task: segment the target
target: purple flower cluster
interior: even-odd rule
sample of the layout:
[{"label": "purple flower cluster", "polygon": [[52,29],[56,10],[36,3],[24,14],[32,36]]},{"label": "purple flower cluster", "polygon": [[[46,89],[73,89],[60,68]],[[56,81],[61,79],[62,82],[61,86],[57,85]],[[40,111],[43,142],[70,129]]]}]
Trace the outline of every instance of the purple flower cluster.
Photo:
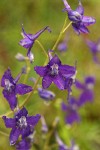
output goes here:
[{"label": "purple flower cluster", "polygon": [[61,106],[63,111],[67,112],[66,113],[65,121],[66,123],[71,125],[71,124],[75,122],[75,121],[78,122],[80,121],[80,117],[78,113],[78,109],[86,103],[89,102],[93,102],[94,97],[94,93],[93,89],[95,82],[95,81],[94,77],[90,76],[89,76],[85,78],[85,83],[82,83],[77,80],[76,80],[75,84],[78,89],[82,91],[81,94],[80,94],[78,99],[73,98],[75,97],[70,97],[69,102],[70,103],[66,104],[63,102]]},{"label": "purple flower cluster", "polygon": [[82,5],[80,0],[79,0],[79,4],[76,10],[74,11],[73,11],[67,1],[68,0],[63,0],[65,7],[64,11],[67,11],[68,16],[69,20],[73,21],[72,22],[72,25],[74,30],[77,34],[84,33],[89,33],[89,31],[87,27],[87,26],[91,25],[95,23],[95,19],[91,17],[85,16],[84,15],[84,9]]}]

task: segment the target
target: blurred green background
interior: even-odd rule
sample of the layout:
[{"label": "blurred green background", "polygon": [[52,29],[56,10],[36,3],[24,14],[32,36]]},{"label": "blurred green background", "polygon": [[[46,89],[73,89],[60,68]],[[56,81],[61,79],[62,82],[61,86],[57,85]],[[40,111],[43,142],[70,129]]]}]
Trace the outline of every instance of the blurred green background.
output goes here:
[{"label": "blurred green background", "polygon": [[[0,80],[8,65],[11,69],[14,78],[21,70],[21,68],[26,64],[23,62],[19,62],[15,59],[15,55],[19,52],[25,55],[27,51],[18,44],[22,38],[21,34],[21,25],[23,22],[26,33],[35,33],[39,30],[48,25],[51,29],[53,33],[48,33],[47,31],[40,36],[39,40],[43,45],[47,51],[52,48],[58,36],[64,22],[65,16],[66,18],[66,13],[61,11],[64,7],[62,0],[18,0],[17,1],[13,0],[0,0]],[[100,66],[99,66],[93,62],[91,54],[82,37],[83,36],[77,36],[73,30],[71,26],[70,26],[67,31],[69,35],[68,49],[66,53],[62,54],[56,50],[56,52],[62,61],[63,65],[65,63],[70,65],[74,65],[74,63],[77,59],[77,68],[78,72],[76,77],[83,82],[84,76],[93,75],[96,77],[96,82],[94,90],[95,94],[95,99],[93,104],[88,104],[83,108],[79,111],[82,117],[82,123],[73,125],[71,129],[69,129],[65,126],[63,121],[64,115],[62,114],[58,98],[66,99],[66,93],[58,90],[53,84],[49,89],[53,90],[57,94],[56,99],[55,105],[45,106],[42,99],[39,98],[37,94],[33,95],[30,100],[27,106],[30,115],[33,114],[40,113],[44,114],[47,121],[48,126],[50,127],[52,123],[56,116],[56,115],[60,115],[61,120],[62,120],[58,128],[59,134],[67,145],[66,139],[71,138],[75,139],[75,142],[80,146],[80,150],[100,150],[100,100],[99,96],[100,92]],[[89,27],[90,33],[88,36],[91,40],[96,41],[100,36],[100,0],[83,0],[82,3],[84,7],[85,11],[85,15],[90,16],[96,18],[96,24]],[[35,65],[40,65],[44,64],[45,57],[37,43],[33,46],[32,51],[35,57],[34,62],[31,66],[31,70],[28,77],[37,77],[37,76],[33,69]],[[2,94],[2,90],[0,87],[0,115],[10,111],[9,105],[3,97]],[[10,147],[8,137],[0,134],[0,150],[6,150],[15,149]],[[6,129],[4,124],[0,118],[0,130],[6,133],[10,133],[10,129]],[[74,10],[78,4],[78,0],[69,0],[70,5]],[[73,96],[77,96],[77,92],[73,86]],[[26,96],[22,96],[24,97],[20,97],[20,103],[23,101]],[[33,85],[33,83],[27,80],[26,84]],[[42,125],[40,123],[37,128],[38,128]],[[41,135],[38,140],[41,141]],[[23,81],[23,79],[20,80]],[[43,150],[43,148],[40,149]]]}]

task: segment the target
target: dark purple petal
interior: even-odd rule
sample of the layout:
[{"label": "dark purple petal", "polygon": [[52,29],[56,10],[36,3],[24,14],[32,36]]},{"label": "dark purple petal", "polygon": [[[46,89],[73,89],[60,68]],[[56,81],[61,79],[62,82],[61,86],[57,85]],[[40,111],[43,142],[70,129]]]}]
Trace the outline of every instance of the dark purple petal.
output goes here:
[{"label": "dark purple petal", "polygon": [[32,128],[28,125],[27,127],[22,129],[21,131],[22,139],[23,139],[33,133],[33,128]]},{"label": "dark purple petal", "polygon": [[65,86],[65,82],[63,78],[63,76],[58,74],[57,76],[53,78],[54,85],[55,83],[56,85],[60,90],[64,90]]},{"label": "dark purple petal", "polygon": [[77,35],[78,34],[79,36],[80,32],[79,27],[76,25],[78,24],[72,23],[73,28]]},{"label": "dark purple petal", "polygon": [[57,55],[53,55],[55,56],[50,60],[49,65],[52,66],[53,64],[57,64],[59,67],[61,64],[61,62]]},{"label": "dark purple petal", "polygon": [[71,11],[69,12],[68,13],[68,17],[72,22],[79,23],[82,21],[82,15],[80,14],[76,11]]},{"label": "dark purple petal", "polygon": [[45,89],[49,87],[52,82],[52,78],[51,77],[47,75],[48,76],[44,76],[42,80],[42,87]]},{"label": "dark purple petal", "polygon": [[94,18],[86,16],[84,16],[82,20],[83,24],[86,26],[88,26],[95,23],[96,22]]},{"label": "dark purple petal", "polygon": [[85,34],[89,33],[89,32],[88,28],[84,25],[80,25],[79,29],[81,33],[87,33]]},{"label": "dark purple petal", "polygon": [[75,105],[78,106],[78,102],[74,97],[70,97],[69,102],[70,105],[75,106]]},{"label": "dark purple petal", "polygon": [[60,73],[65,77],[68,78],[75,74],[76,70],[75,67],[67,65],[60,65],[59,68]]},{"label": "dark purple petal", "polygon": [[34,127],[38,122],[41,116],[38,114],[35,116],[31,116],[27,117],[27,122],[28,124],[33,126]]},{"label": "dark purple petal", "polygon": [[47,72],[47,66],[43,67],[41,66],[38,66],[34,67],[34,69],[38,75],[39,74],[42,78]]},{"label": "dark purple petal", "polygon": [[5,124],[6,127],[9,128],[15,128],[16,124],[16,122],[15,118],[6,118],[6,116],[3,116],[2,119],[4,120]]},{"label": "dark purple petal", "polygon": [[31,144],[29,140],[25,139],[21,140],[16,146],[16,150],[30,150],[31,146]]},{"label": "dark purple petal", "polygon": [[19,119],[23,116],[25,116],[25,118],[28,114],[28,112],[24,106],[22,109],[17,112],[15,116],[19,117],[17,118]]},{"label": "dark purple petal", "polygon": [[85,86],[84,84],[77,80],[75,82],[75,86],[79,89],[84,90]]},{"label": "dark purple petal", "polygon": [[80,107],[81,106],[85,104],[87,102],[93,102],[94,97],[94,93],[90,90],[88,90],[84,91],[80,96],[79,101],[78,103]]},{"label": "dark purple petal", "polygon": [[10,92],[4,89],[3,92],[4,97],[6,98],[9,103],[11,109],[14,110],[14,109],[17,105],[17,99],[15,91],[12,91]]},{"label": "dark purple petal", "polygon": [[23,95],[32,91],[33,90],[32,87],[24,84],[17,84],[16,87],[16,94]]},{"label": "dark purple petal", "polygon": [[80,1],[79,0],[79,5],[76,10],[77,12],[83,16],[84,13],[84,9]]},{"label": "dark purple petal", "polygon": [[5,79],[8,79],[10,82],[11,83],[13,84],[13,80],[14,80],[11,74],[11,70],[8,68],[4,73],[4,74],[1,80],[1,86],[4,87],[5,85]]},{"label": "dark purple petal", "polygon": [[67,114],[65,120],[66,123],[71,124],[75,122],[79,122],[80,121],[80,117],[76,110],[70,109],[67,111]]},{"label": "dark purple petal", "polygon": [[93,53],[95,54],[97,50],[97,46],[95,42],[93,42],[88,39],[86,39],[86,42],[88,46],[92,52]]},{"label": "dark purple petal", "polygon": [[18,139],[18,138],[20,134],[20,130],[17,128],[15,128],[11,130],[10,137],[10,145],[14,145]]}]

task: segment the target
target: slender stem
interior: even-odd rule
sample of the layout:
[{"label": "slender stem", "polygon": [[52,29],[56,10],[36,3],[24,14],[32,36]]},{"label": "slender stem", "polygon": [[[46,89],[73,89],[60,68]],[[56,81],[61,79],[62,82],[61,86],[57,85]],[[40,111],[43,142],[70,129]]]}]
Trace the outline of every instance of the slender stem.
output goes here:
[{"label": "slender stem", "polygon": [[65,27],[67,22],[67,18],[66,17],[61,31],[52,49],[52,50],[56,50],[55,49],[61,38],[63,34],[63,31]]},{"label": "slender stem", "polygon": [[48,54],[47,54],[45,49],[41,43],[37,40],[36,41],[41,48],[46,57],[48,57]]},{"label": "slender stem", "polygon": [[0,131],[0,135],[1,134],[5,136],[8,137],[10,136],[6,133],[2,131]]},{"label": "slender stem", "polygon": [[67,30],[72,23],[71,21],[62,32],[63,33]]}]

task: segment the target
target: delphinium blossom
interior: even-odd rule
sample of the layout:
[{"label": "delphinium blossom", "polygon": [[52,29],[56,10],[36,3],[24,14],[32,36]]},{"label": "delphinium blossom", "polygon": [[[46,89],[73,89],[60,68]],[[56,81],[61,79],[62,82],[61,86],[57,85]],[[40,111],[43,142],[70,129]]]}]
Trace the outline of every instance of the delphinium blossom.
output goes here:
[{"label": "delphinium blossom", "polygon": [[34,43],[35,43],[35,41],[45,30],[49,30],[47,31],[51,32],[50,28],[47,26],[43,29],[42,29],[36,33],[34,34],[27,34],[22,26],[22,33],[21,33],[23,37],[23,38],[19,43],[20,45],[28,50],[27,55],[31,63],[33,61],[34,57],[33,53],[31,51],[32,48]]},{"label": "delphinium blossom", "polygon": [[12,130],[11,130],[9,139],[10,141],[10,145],[14,145],[17,141],[20,135],[21,135],[22,139],[24,139],[28,136],[33,133],[35,125],[37,124],[41,116],[38,114],[34,116],[29,116],[28,114],[28,110],[27,112],[26,108],[23,108],[17,112],[14,117],[15,118],[8,118],[5,116],[2,117],[4,121],[6,127],[8,128],[12,128]]},{"label": "delphinium blossom", "polygon": [[86,77],[84,83],[79,82],[81,81],[76,80],[75,84],[78,89],[82,91],[80,95],[78,105],[81,106],[85,104],[87,102],[93,102],[94,96],[94,91],[93,90],[95,82],[95,78],[91,76],[87,76],[89,77]]},{"label": "delphinium blossom", "polygon": [[42,86],[44,89],[49,87],[53,81],[55,85],[56,83],[56,85],[60,90],[64,90],[65,88],[65,77],[64,77],[65,75],[67,79],[68,78],[74,75],[76,70],[75,67],[67,65],[62,65],[61,61],[60,60],[57,55],[54,55],[50,60],[46,66],[36,66],[34,69],[38,75],[39,74],[42,78],[43,76],[42,82]]},{"label": "delphinium blossom", "polygon": [[11,74],[11,70],[9,68],[4,72],[4,76],[3,74],[1,81],[1,85],[4,89],[3,90],[3,94],[5,98],[6,98],[9,103],[11,109],[14,110],[14,109],[17,105],[17,94],[22,95],[23,95],[32,91],[32,87],[25,84],[19,83],[17,83],[19,80],[22,74],[23,73],[18,74],[18,76],[14,79]]},{"label": "delphinium blossom", "polygon": [[79,150],[79,146],[74,143],[74,141],[71,141],[71,146],[70,147],[65,144],[64,143],[60,138],[57,133],[55,135],[57,143],[58,143],[59,149],[60,150]]},{"label": "delphinium blossom", "polygon": [[92,54],[93,58],[94,61],[98,64],[100,64],[100,58],[98,56],[100,53],[100,39],[96,42],[94,42],[88,39],[86,39],[86,43],[88,46]]},{"label": "delphinium blossom", "polygon": [[68,0],[63,0],[65,7],[64,11],[67,11],[68,17],[71,22],[72,20],[72,25],[75,32],[79,35],[81,33],[89,33],[89,31],[87,27],[87,26],[91,25],[95,23],[95,19],[91,17],[85,16],[84,15],[84,9],[82,5],[80,0],[79,0],[79,4],[76,10],[74,11],[73,11],[67,1]]},{"label": "delphinium blossom", "polygon": [[79,122],[80,121],[80,117],[78,113],[79,106],[78,103],[78,99],[77,101],[74,97],[70,97],[68,105],[67,103],[66,105],[63,101],[61,105],[63,111],[67,112],[66,113],[65,122],[70,125],[74,123],[75,122]]}]

